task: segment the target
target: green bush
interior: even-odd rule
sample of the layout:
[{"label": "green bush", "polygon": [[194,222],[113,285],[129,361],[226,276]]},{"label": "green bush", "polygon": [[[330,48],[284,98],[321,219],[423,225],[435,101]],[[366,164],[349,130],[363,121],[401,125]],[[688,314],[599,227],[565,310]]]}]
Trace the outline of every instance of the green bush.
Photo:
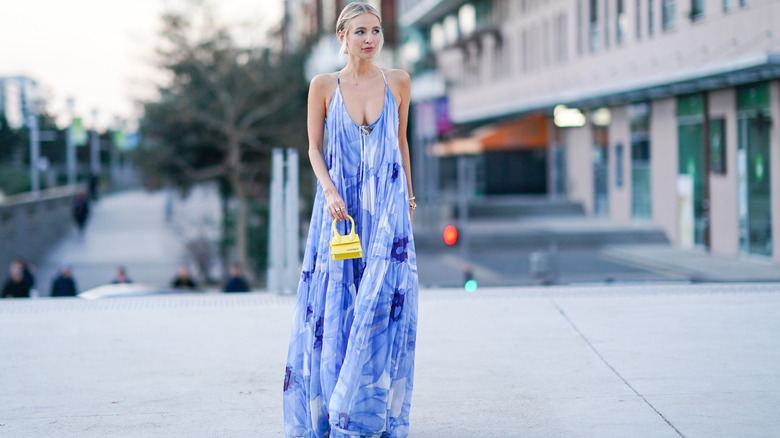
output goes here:
[{"label": "green bush", "polygon": [[7,196],[13,195],[30,191],[31,189],[31,184],[29,175],[27,171],[23,170],[18,167],[6,164],[0,164],[0,190]]}]

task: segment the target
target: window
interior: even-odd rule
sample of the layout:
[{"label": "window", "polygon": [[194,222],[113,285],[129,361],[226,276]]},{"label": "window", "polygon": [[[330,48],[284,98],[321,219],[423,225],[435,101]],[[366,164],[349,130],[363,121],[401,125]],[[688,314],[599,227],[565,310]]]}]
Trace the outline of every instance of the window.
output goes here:
[{"label": "window", "polygon": [[675,27],[675,0],[662,0],[662,28],[664,31],[672,29]]},{"label": "window", "polygon": [[550,27],[549,23],[546,19],[543,24],[542,32],[543,46],[543,61],[545,66],[550,65],[551,55],[552,50],[551,47],[551,42]]},{"label": "window", "polygon": [[637,40],[641,39],[641,0],[636,0],[636,5],[635,9],[636,13],[636,21],[635,26],[636,36]]},{"label": "window", "polygon": [[527,73],[530,69],[529,50],[529,38],[527,30],[523,30],[521,38],[522,58],[522,70]]},{"label": "window", "polygon": [[435,23],[430,30],[430,41],[432,49],[437,51],[443,49],[446,44],[446,39],[443,26],[439,23]]},{"label": "window", "polygon": [[609,0],[604,0],[604,46],[605,48],[609,46]]},{"label": "window", "polygon": [[463,35],[469,35],[475,30],[476,26],[476,11],[473,5],[468,3],[461,6],[458,12],[458,21],[459,27]]},{"label": "window", "polygon": [[476,22],[476,28],[479,29],[484,28],[490,26],[494,23],[493,14],[493,0],[476,0],[474,3],[475,16]]},{"label": "window", "polygon": [[653,0],[648,0],[648,36],[652,36],[653,35],[654,27],[654,22],[653,24],[654,18],[653,7],[654,3]]},{"label": "window", "polygon": [[567,18],[565,13],[561,13],[558,17],[557,22],[557,36],[556,59],[555,57],[556,62],[562,63],[566,61],[567,57]]},{"label": "window", "polygon": [[576,21],[577,43],[577,51],[580,56],[583,52],[583,48],[582,25],[582,0],[577,0],[577,12]]},{"label": "window", "polygon": [[691,0],[691,8],[690,17],[692,21],[698,20],[703,17],[704,13],[704,0]]},{"label": "window", "polygon": [[443,22],[443,27],[445,39],[447,45],[453,44],[459,37],[458,18],[453,14],[446,16]]},{"label": "window", "polygon": [[747,7],[747,0],[740,0],[740,7],[744,8]]},{"label": "window", "polygon": [[589,45],[590,51],[595,51],[599,48],[598,31],[598,0],[590,0],[589,21]]},{"label": "window", "polygon": [[725,134],[725,122],[724,118],[715,118],[710,121],[710,145],[711,149],[710,156],[710,164],[711,172],[718,174],[727,174],[726,159]]},{"label": "window", "polygon": [[723,0],[723,12],[730,12],[733,7],[733,1],[731,0]]},{"label": "window", "polygon": [[616,43],[619,45],[624,42],[625,34],[626,20],[626,16],[624,8],[624,0],[617,0],[616,23]]}]

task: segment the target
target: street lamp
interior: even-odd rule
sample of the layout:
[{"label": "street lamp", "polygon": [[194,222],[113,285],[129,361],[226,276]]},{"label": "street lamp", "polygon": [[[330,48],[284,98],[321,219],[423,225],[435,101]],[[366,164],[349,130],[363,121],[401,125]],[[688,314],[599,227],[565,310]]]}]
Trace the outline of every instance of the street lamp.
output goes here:
[{"label": "street lamp", "polygon": [[38,115],[34,112],[30,112],[28,120],[28,124],[30,132],[30,168],[31,188],[32,196],[36,198],[40,196],[40,176],[38,167],[40,154],[40,145],[38,121]]},{"label": "street lamp", "polygon": [[68,125],[66,139],[66,150],[67,172],[67,176],[68,186],[75,191],[76,185],[77,160],[74,143],[73,134],[73,125],[75,102],[74,98],[68,98],[67,101],[68,121]]}]

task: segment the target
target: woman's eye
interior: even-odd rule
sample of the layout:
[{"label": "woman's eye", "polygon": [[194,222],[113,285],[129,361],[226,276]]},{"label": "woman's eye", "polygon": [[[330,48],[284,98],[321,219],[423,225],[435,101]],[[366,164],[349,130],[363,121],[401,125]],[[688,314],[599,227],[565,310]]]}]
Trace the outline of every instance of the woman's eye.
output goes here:
[{"label": "woman's eye", "polygon": [[359,30],[355,32],[355,34],[359,34],[358,35],[363,33],[363,31],[361,30]]},{"label": "woman's eye", "polygon": [[380,32],[380,30],[376,29],[374,30],[374,34],[379,34]]}]

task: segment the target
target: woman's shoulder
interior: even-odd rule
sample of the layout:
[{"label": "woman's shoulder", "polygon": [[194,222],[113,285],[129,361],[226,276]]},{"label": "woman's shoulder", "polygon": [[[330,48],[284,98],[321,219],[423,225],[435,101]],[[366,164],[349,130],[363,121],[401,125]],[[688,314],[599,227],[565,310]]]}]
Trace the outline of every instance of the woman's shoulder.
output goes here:
[{"label": "woman's shoulder", "polygon": [[324,90],[330,88],[331,86],[335,87],[337,81],[338,73],[334,72],[335,73],[326,73],[317,75],[311,80],[310,84],[312,88],[320,90]]},{"label": "woman's shoulder", "polygon": [[384,69],[388,84],[396,99],[404,99],[410,94],[411,82],[410,76],[406,71],[399,69]]},{"label": "woman's shoulder", "polygon": [[400,69],[395,69],[385,68],[384,71],[388,80],[389,81],[394,82],[400,85],[405,84],[410,84],[410,77],[409,73],[404,70]]}]

